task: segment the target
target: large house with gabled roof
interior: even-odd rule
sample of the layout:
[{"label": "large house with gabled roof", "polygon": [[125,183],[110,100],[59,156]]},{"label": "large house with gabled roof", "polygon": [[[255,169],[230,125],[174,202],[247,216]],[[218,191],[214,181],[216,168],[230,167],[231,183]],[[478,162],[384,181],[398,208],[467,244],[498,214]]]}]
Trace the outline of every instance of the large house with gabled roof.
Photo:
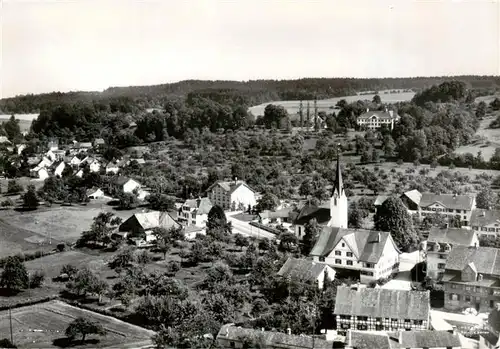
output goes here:
[{"label": "large house with gabled roof", "polygon": [[395,243],[390,233],[388,232],[332,227],[327,227],[323,228],[310,254],[314,261],[326,263],[336,270],[342,270],[350,272],[359,273],[359,278],[362,283],[367,283],[386,278],[399,271],[399,258],[400,252]]},{"label": "large house with gabled roof", "polygon": [[252,208],[256,205],[256,192],[243,181],[234,180],[236,181],[218,181],[211,185],[207,190],[207,194],[208,198],[213,205],[219,206],[225,210],[230,210],[234,208],[234,210],[241,210],[246,211],[249,207]]},{"label": "large house with gabled roof", "polygon": [[278,272],[278,275],[283,277],[297,280],[304,283],[309,282],[317,285],[319,289],[322,289],[326,278],[333,281],[335,277],[335,270],[326,264],[304,259],[289,257]]},{"label": "large house with gabled roof", "polygon": [[466,308],[474,308],[480,311],[489,311],[496,306],[500,299],[500,249],[488,247],[456,245],[452,248],[448,256],[442,280],[444,286],[445,300],[445,308],[449,310],[462,310]]},{"label": "large house with gabled roof", "polygon": [[500,210],[473,209],[471,216],[471,221],[470,225],[473,231],[474,231],[480,236],[484,235],[488,236],[496,236],[500,235]]},{"label": "large house with gabled roof", "polygon": [[336,318],[337,331],[342,335],[346,334],[348,330],[375,331],[424,330],[429,329],[430,317],[430,291],[422,291],[397,290],[378,288],[360,288],[354,289],[344,286],[338,286],[334,311]]},{"label": "large house with gabled roof", "polygon": [[186,200],[181,207],[177,218],[180,223],[186,226],[191,226],[193,225],[202,228],[206,227],[209,212],[213,206],[209,199],[205,197],[206,198],[190,199]]},{"label": "large house with gabled roof", "polygon": [[365,127],[369,129],[377,129],[385,125],[391,130],[393,129],[396,121],[399,120],[399,115],[391,110],[379,110],[381,111],[375,110],[371,111],[368,109],[357,118],[357,124],[361,127]]}]

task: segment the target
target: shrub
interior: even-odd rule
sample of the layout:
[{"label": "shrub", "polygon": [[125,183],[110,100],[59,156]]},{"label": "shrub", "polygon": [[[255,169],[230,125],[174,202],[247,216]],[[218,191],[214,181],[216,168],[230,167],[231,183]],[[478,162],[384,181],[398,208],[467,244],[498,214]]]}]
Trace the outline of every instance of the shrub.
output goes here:
[{"label": "shrub", "polygon": [[61,252],[65,251],[66,247],[65,243],[61,243],[57,245],[57,249],[60,253]]},{"label": "shrub", "polygon": [[7,198],[7,199],[1,202],[1,206],[4,207],[10,207],[14,206],[14,202],[9,198]]},{"label": "shrub", "polygon": [[30,275],[30,277],[29,284],[30,288],[36,288],[40,287],[43,283],[45,278],[45,273],[42,271],[35,271],[34,273]]},{"label": "shrub", "polygon": [[167,271],[170,273],[176,273],[180,270],[181,266],[179,262],[175,261],[170,261],[167,265]]}]

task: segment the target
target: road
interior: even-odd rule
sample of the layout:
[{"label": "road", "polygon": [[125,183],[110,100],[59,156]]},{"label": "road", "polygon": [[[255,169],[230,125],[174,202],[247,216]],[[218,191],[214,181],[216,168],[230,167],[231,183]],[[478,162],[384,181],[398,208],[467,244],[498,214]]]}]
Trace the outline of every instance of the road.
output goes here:
[{"label": "road", "polygon": [[387,283],[381,287],[385,289],[404,290],[411,290],[411,270],[417,262],[423,260],[419,255],[419,250],[411,253],[402,253],[400,256],[400,266],[398,275]]},{"label": "road", "polygon": [[231,216],[227,215],[227,219],[232,223],[233,229],[233,233],[239,233],[245,236],[253,236],[259,238],[265,238],[273,239],[277,236],[271,233],[250,225],[249,222],[244,222],[234,218]]}]

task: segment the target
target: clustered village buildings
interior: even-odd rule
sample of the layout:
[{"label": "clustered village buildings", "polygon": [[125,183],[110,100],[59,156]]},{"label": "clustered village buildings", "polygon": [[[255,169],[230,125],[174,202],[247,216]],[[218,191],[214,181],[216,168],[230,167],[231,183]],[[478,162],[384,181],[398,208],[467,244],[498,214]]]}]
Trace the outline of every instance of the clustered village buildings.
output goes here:
[{"label": "clustered village buildings", "polygon": [[[370,283],[390,277],[399,272],[400,252],[389,232],[348,228],[348,200],[343,186],[340,159],[337,159],[335,180],[329,206],[302,205],[299,209],[282,205],[275,211],[259,212],[258,219],[261,224],[280,224],[300,240],[304,238],[306,224],[315,219],[322,229],[307,259],[289,258],[277,275],[317,284],[321,289],[326,279],[334,279],[342,275],[356,276],[361,283],[354,287],[338,287],[333,313],[336,317],[335,339],[342,338],[344,347],[353,349],[384,348],[462,348],[460,336],[453,331],[439,331],[431,325],[429,292],[397,290],[366,287]],[[431,214],[452,216],[460,220],[462,228],[438,227],[432,228],[424,248],[426,260],[426,272],[429,277],[442,281],[445,295],[445,309],[452,311],[460,311],[468,307],[488,312],[500,303],[500,257],[497,249],[480,247],[478,237],[483,234],[494,235],[500,232],[500,211],[476,209],[475,196],[468,195],[420,193],[415,189],[402,194],[401,199],[410,213],[421,218]],[[129,239],[140,245],[150,243],[155,239],[154,228],[183,228],[188,239],[204,233],[211,208],[216,204],[227,211],[247,211],[257,204],[259,194],[244,182],[236,180],[230,181],[217,181],[208,188],[206,197],[189,199],[179,205],[177,213],[150,211],[134,214],[120,225],[114,235]],[[32,175],[42,180],[51,175],[61,176],[66,166],[72,166],[81,174],[83,164],[91,171],[118,174],[121,168],[131,160],[103,163],[99,156],[85,155],[89,150],[103,144],[103,140],[96,140],[92,143],[76,143],[69,149],[59,151],[57,142],[52,142],[49,149],[39,161],[33,161]],[[313,337],[282,333],[245,329],[229,324],[220,329],[217,339],[221,344],[236,348],[244,347],[241,334],[260,340],[269,348],[311,348]],[[124,192],[133,193],[143,200],[149,193],[137,180],[119,176],[117,183]],[[332,348],[334,338],[325,334],[325,339],[315,339],[314,348]],[[94,188],[86,194],[92,199],[104,197],[102,188]],[[375,210],[383,203],[386,197],[379,196],[374,203]]]}]

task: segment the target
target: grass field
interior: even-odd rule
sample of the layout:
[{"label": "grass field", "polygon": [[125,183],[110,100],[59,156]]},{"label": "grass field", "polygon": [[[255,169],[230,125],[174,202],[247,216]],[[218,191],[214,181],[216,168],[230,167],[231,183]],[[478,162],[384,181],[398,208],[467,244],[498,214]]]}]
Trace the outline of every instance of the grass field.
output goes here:
[{"label": "grass field", "polygon": [[[37,118],[39,114],[14,114],[15,118],[20,121],[19,122],[21,132],[29,131],[32,121]],[[11,116],[10,114],[0,114],[0,123],[9,120]]]},{"label": "grass field", "polygon": [[[16,345],[23,348],[56,348],[61,346],[54,345],[54,341],[64,343],[64,332],[66,328],[75,318],[83,316],[93,321],[99,322],[107,331],[107,335],[102,337],[88,336],[89,341],[85,345],[81,345],[77,347],[92,348],[114,347],[119,348],[137,348],[150,343],[150,339],[154,332],[121,321],[116,319],[71,306],[63,302],[57,301],[51,301],[45,303],[13,309],[12,315],[13,338]],[[8,311],[2,311],[0,315],[0,329],[1,337],[9,337],[9,318]]]},{"label": "grass field", "polygon": [[492,129],[488,128],[491,122],[496,119],[496,114],[485,118],[481,121],[480,126],[475,135],[474,140],[472,144],[465,145],[460,147],[455,150],[455,153],[459,154],[472,153],[475,157],[480,150],[485,161],[489,161],[497,147],[500,147],[500,129]]},{"label": "grass field", "polygon": [[[329,99],[319,100],[317,102],[318,112],[323,111],[330,113],[337,102],[343,99],[350,103],[359,100],[372,100],[375,94],[368,94],[366,95],[358,95],[339,97]],[[255,117],[263,115],[265,107],[269,104],[281,105],[285,107],[289,114],[296,114],[298,113],[300,101],[274,101],[255,106],[249,108],[249,110]],[[379,95],[380,95],[382,102],[388,103],[392,103],[411,100],[415,94],[414,92],[386,93],[384,93],[389,91],[380,91]],[[311,99],[310,104],[311,112],[313,112],[313,102]],[[303,101],[304,111],[308,101]]]},{"label": "grass field", "polygon": [[140,212],[140,209],[123,211],[116,211],[110,206],[104,203],[103,205],[92,206],[56,207],[39,209],[39,210],[28,212],[7,211],[0,213],[0,218],[2,218],[10,224],[16,227],[20,227],[35,232],[37,236],[41,236],[69,243],[74,243],[80,236],[83,230],[88,230],[92,223],[94,218],[102,211],[111,211],[124,220],[128,218],[135,213]]}]

